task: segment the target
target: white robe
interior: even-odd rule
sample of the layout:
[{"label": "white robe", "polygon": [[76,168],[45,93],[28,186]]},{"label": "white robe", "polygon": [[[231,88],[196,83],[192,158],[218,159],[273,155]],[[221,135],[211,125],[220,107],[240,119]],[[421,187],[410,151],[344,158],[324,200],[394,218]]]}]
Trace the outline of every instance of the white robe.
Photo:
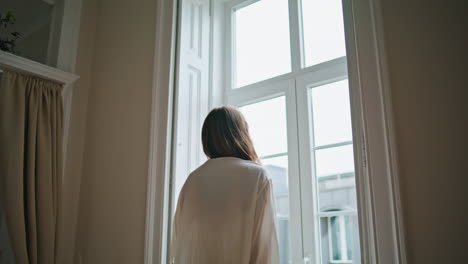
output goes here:
[{"label": "white robe", "polygon": [[278,243],[275,225],[275,215],[274,202],[272,194],[272,184],[267,175],[266,169],[253,162],[231,157],[223,157],[209,160],[190,174],[180,193],[175,217],[171,247],[171,263],[182,264],[275,264],[279,263],[279,254]]}]

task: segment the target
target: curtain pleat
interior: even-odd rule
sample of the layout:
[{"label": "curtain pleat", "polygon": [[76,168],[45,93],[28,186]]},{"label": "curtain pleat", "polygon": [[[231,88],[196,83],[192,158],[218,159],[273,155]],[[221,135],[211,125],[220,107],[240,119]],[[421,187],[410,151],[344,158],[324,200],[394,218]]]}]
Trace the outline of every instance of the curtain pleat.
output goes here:
[{"label": "curtain pleat", "polygon": [[63,100],[61,94],[62,88],[60,84],[35,77],[7,71],[2,75],[0,90],[0,201],[5,214],[11,245],[17,264],[51,264],[56,263],[57,250],[57,231],[61,194],[62,167],[63,113]]}]

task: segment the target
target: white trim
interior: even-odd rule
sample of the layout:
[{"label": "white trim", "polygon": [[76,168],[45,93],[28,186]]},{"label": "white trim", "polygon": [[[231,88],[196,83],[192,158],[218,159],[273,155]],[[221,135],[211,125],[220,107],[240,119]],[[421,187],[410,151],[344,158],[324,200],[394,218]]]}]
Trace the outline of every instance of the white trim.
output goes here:
[{"label": "white trim", "polygon": [[235,82],[236,76],[236,56],[235,54],[236,50],[236,46],[233,40],[236,29],[235,16],[233,15],[235,6],[239,4],[237,3],[224,4],[225,8],[224,18],[225,20],[224,30],[225,34],[225,48],[224,52],[225,54],[225,58],[229,58],[224,60],[225,64],[225,71],[224,75],[226,76],[225,81],[225,90],[224,94],[228,94],[232,87],[236,86]]},{"label": "white trim", "polygon": [[65,1],[61,0],[53,5],[52,14],[50,22],[50,27],[48,45],[47,51],[46,64],[52,66],[57,66],[57,60],[59,51],[59,47],[61,38],[60,33],[61,33],[62,23],[64,12],[64,2]]},{"label": "white trim", "polygon": [[[225,78],[224,74],[226,67],[224,58],[225,56],[225,49],[224,47],[226,38],[225,36],[224,23],[225,19],[224,17],[225,11],[223,3],[217,0],[210,0],[211,10],[211,25],[210,32],[211,36],[210,45],[210,88],[210,99],[209,108],[222,105],[224,100],[224,96],[226,89],[219,89],[221,87],[225,87]],[[219,88],[214,90],[214,87]]]},{"label": "white trim", "polygon": [[246,105],[268,99],[280,96],[285,93],[290,86],[292,81],[294,87],[294,79],[287,79],[285,80],[278,81],[259,86],[255,87],[255,88],[248,91],[241,92],[229,95],[226,100],[229,105],[241,106]]},{"label": "white trim", "polygon": [[399,187],[398,182],[398,170],[392,120],[391,101],[386,66],[383,34],[380,9],[378,0],[360,0],[350,1],[344,0],[343,4],[346,33],[349,78],[352,116],[359,118],[353,118],[353,141],[356,146],[363,146],[355,149],[356,173],[357,188],[360,226],[369,228],[360,228],[361,252],[362,263],[397,264],[406,264],[406,258]]},{"label": "white trim", "polygon": [[317,214],[320,211],[318,202],[316,198],[319,197],[318,192],[318,184],[315,167],[315,152],[312,148],[315,146],[314,139],[311,134],[314,129],[313,115],[312,115],[309,107],[311,100],[309,94],[310,89],[307,88],[313,85],[320,85],[324,79],[328,81],[338,78],[342,78],[343,73],[342,70],[327,69],[319,75],[325,78],[312,79],[308,76],[315,76],[315,74],[309,74],[296,78],[296,92],[298,124],[298,140],[302,141],[298,149],[300,160],[301,182],[302,222],[311,224],[303,226],[303,244],[304,242],[303,253],[304,259],[308,259],[315,263],[321,263],[321,244],[319,240],[320,229]]},{"label": "white trim", "polygon": [[42,64],[13,54],[2,51],[0,51],[0,66],[14,70],[37,76],[46,79],[61,83],[66,87],[72,85],[80,77],[75,74],[63,71],[59,69]]},{"label": "white trim", "polygon": [[[76,87],[75,83],[64,88],[64,142],[63,146],[64,150],[63,160],[64,178],[62,185],[63,191],[60,217],[62,220],[59,225],[59,246],[57,260],[61,263],[69,263],[73,262],[74,258],[76,238],[76,230],[79,205],[80,187],[81,179],[72,179],[67,175],[69,161],[68,158],[70,134],[72,101],[73,91]],[[55,42],[57,39],[56,54],[56,67],[64,71],[71,72],[75,72],[76,60],[78,49],[82,0],[63,0],[54,6],[54,28],[51,34],[56,33],[56,30],[60,30],[60,35],[51,36],[50,41]],[[53,42],[49,47],[55,47]],[[48,60],[55,56],[48,56]],[[61,17],[55,17],[60,15],[62,11]],[[48,50],[48,53],[54,51]],[[59,23],[59,27],[55,23]]]},{"label": "white trim", "polygon": [[[268,85],[268,84],[277,82],[281,80],[291,79],[305,75],[312,72],[324,72],[325,75],[328,72],[333,73],[333,71],[338,71],[343,72],[344,76],[345,76],[347,72],[346,63],[346,57],[341,57],[332,60],[311,66],[301,69],[296,72],[291,72],[287,73],[264,80],[259,81],[255,83],[240,87],[230,89],[226,92],[229,97],[231,94],[242,93],[243,90],[249,90],[254,87]],[[314,85],[315,86],[321,85],[321,82]]]},{"label": "white trim", "polygon": [[146,216],[146,224],[144,258],[144,264],[167,263],[168,218],[170,215],[168,211],[169,205],[169,182],[171,155],[170,156],[171,142],[171,135],[173,90],[175,66],[174,61],[176,29],[176,21],[177,1],[169,0],[162,0],[158,2],[156,13],[157,25],[155,37],[154,71],[152,95],[152,105],[149,159]]},{"label": "white trim", "polygon": [[61,69],[65,71],[74,72],[76,64],[76,59],[78,51],[79,32],[80,28],[81,8],[81,0],[64,0],[63,15],[61,21],[62,23],[58,51],[57,64],[57,68]]},{"label": "white trim", "polygon": [[375,0],[370,3],[374,3],[373,8],[375,31],[375,40],[378,54],[377,55],[377,60],[379,63],[379,75],[381,84],[383,101],[383,118],[385,122],[384,126],[385,126],[387,149],[389,166],[388,167],[388,177],[392,183],[389,191],[393,196],[394,224],[393,228],[396,247],[395,251],[399,253],[399,264],[407,264],[404,223],[403,220],[404,218],[402,206],[399,176],[399,168],[397,156],[397,148],[392,104],[390,83],[387,65],[387,58],[385,44],[384,32],[380,2],[380,0]]},{"label": "white trim", "polygon": [[318,213],[318,217],[322,218],[323,217],[340,216],[344,215],[345,216],[350,216],[357,215],[357,211],[354,209],[343,209],[345,210],[331,211],[326,211]]},{"label": "white trim", "polygon": [[297,137],[298,121],[296,117],[296,92],[294,79],[288,79],[271,83],[264,86],[258,86],[250,92],[239,93],[240,96],[231,96],[227,98],[228,103],[238,107],[243,105],[247,105],[255,103],[260,103],[266,100],[278,97],[285,97],[285,107],[287,134],[287,144],[288,152],[284,153],[279,153],[262,157],[262,159],[271,158],[281,156],[288,156],[288,168],[289,204],[290,256],[292,263],[300,263],[303,259],[302,226],[301,201],[301,186],[299,159],[299,154],[297,150],[299,147],[299,142]]},{"label": "white trim", "polygon": [[290,43],[291,65],[291,72],[296,72],[301,70],[304,65],[304,55],[303,57],[304,51],[303,46],[302,27],[302,23],[301,0],[288,0],[289,14],[289,27]]},{"label": "white trim", "polygon": [[290,231],[290,256],[292,263],[300,263],[303,259],[303,227],[301,206],[301,188],[300,159],[298,150],[299,146],[298,131],[298,118],[296,114],[297,105],[296,97],[295,80],[291,79],[287,87],[286,96],[286,108],[287,136],[288,158],[288,172],[290,221],[289,225]]},{"label": "white trim", "polygon": [[[57,68],[69,72],[75,72],[76,60],[78,49],[81,9],[81,0],[63,0],[63,17],[59,20],[61,23],[60,37],[58,46],[57,61]],[[64,119],[66,124],[64,132],[64,161],[67,161],[68,144],[72,102],[73,90],[70,85],[70,89],[65,89],[64,94]],[[75,205],[79,205],[77,201]]]},{"label": "white trim", "polygon": [[323,145],[313,146],[313,150],[318,150],[332,148],[344,146],[348,145],[352,145],[354,143],[351,141],[343,141],[341,142],[330,144]]}]

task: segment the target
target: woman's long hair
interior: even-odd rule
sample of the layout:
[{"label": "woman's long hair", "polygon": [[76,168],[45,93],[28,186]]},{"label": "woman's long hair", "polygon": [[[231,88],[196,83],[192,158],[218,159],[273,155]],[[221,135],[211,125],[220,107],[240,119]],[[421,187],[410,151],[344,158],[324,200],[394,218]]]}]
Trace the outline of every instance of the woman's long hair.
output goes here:
[{"label": "woman's long hair", "polygon": [[259,159],[253,145],[248,129],[248,125],[244,117],[240,111],[232,107],[223,106],[212,110],[207,116],[202,127],[202,142],[204,152],[208,158],[231,157],[236,157],[246,160],[250,160],[259,163]]}]

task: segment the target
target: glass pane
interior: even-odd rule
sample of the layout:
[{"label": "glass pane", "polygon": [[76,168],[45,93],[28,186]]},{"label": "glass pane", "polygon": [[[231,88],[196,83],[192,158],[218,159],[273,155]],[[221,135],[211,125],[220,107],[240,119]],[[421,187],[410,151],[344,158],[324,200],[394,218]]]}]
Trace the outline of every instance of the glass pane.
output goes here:
[{"label": "glass pane", "polygon": [[302,0],[302,7],[303,33],[305,57],[305,63],[307,67],[346,55],[342,5],[340,0]]},{"label": "glass pane", "polygon": [[345,216],[345,230],[347,230],[346,234],[347,254],[347,259],[353,259],[352,256],[352,246],[351,246],[353,242],[352,235],[352,231],[354,227],[355,226],[352,226],[351,216]]},{"label": "glass pane", "polygon": [[248,105],[239,108],[244,115],[248,123],[251,136],[258,155],[261,157],[269,155],[287,152],[286,116],[285,96],[275,98]]},{"label": "glass pane", "polygon": [[234,79],[234,88],[243,86],[280,75],[291,71],[289,28],[288,0],[261,0],[248,6],[238,9],[234,13],[234,41],[233,41],[235,57],[233,61],[233,65],[235,70]]},{"label": "glass pane", "polygon": [[281,263],[289,263],[290,259],[290,250],[289,213],[289,199],[288,176],[288,158],[285,154],[284,156],[276,157],[262,160],[262,163],[269,172],[271,179],[272,179],[278,225],[277,224],[280,251]]},{"label": "glass pane", "polygon": [[[341,211],[337,210],[335,215],[323,217],[320,218],[321,250],[322,264],[339,263],[348,263],[359,264],[360,262],[358,249],[359,250],[358,226],[357,215],[355,214],[345,214]],[[354,257],[355,253],[359,257]]]},{"label": "glass pane", "polygon": [[352,210],[357,211],[357,203],[355,187],[355,181],[354,176],[350,177],[344,177],[324,178],[319,180],[319,191],[318,193],[319,197],[318,201],[320,208],[319,207],[320,212],[325,212],[332,208],[333,209]]},{"label": "glass pane", "polygon": [[314,140],[316,146],[331,144],[346,141],[351,141],[352,137],[350,105],[348,86],[348,80],[344,80],[317,87],[311,88],[311,96],[314,127]]},{"label": "glass pane", "polygon": [[[360,264],[359,233],[357,215],[357,204],[354,165],[353,145],[346,141],[352,141],[352,133],[349,94],[347,80],[343,80],[310,89],[310,108],[312,115],[313,136],[315,147],[322,146],[322,148],[313,148],[317,186],[318,200],[318,212],[320,224],[320,236],[321,264],[338,263]],[[333,147],[327,146],[330,144],[339,144]]]},{"label": "glass pane", "polygon": [[276,212],[278,216],[283,217],[289,217],[289,203],[288,176],[287,172],[288,166],[288,159],[286,155],[279,157],[271,158],[262,160],[262,163],[269,172],[273,185],[273,190],[276,202]]},{"label": "glass pane", "polygon": [[[248,123],[250,132],[254,145],[259,156],[263,157],[287,152],[286,113],[285,96],[279,97],[244,106],[239,108],[244,115]],[[280,253],[281,263],[290,263],[290,245],[289,218],[290,220],[289,205],[288,170],[288,156],[285,154],[280,156],[269,158],[263,158],[262,163],[269,172],[273,185],[278,225],[277,224],[280,249]]]},{"label": "glass pane", "polygon": [[324,149],[317,150],[315,153],[316,167],[316,172],[318,177],[328,176],[333,175],[347,173],[354,171],[354,166],[353,145],[346,145],[344,146],[336,147]]},{"label": "glass pane", "polygon": [[334,217],[330,217],[330,229],[331,235],[330,233],[332,256],[332,260],[342,260],[341,247],[342,241],[340,240],[341,238],[341,232],[339,218],[338,216],[332,216]]}]

